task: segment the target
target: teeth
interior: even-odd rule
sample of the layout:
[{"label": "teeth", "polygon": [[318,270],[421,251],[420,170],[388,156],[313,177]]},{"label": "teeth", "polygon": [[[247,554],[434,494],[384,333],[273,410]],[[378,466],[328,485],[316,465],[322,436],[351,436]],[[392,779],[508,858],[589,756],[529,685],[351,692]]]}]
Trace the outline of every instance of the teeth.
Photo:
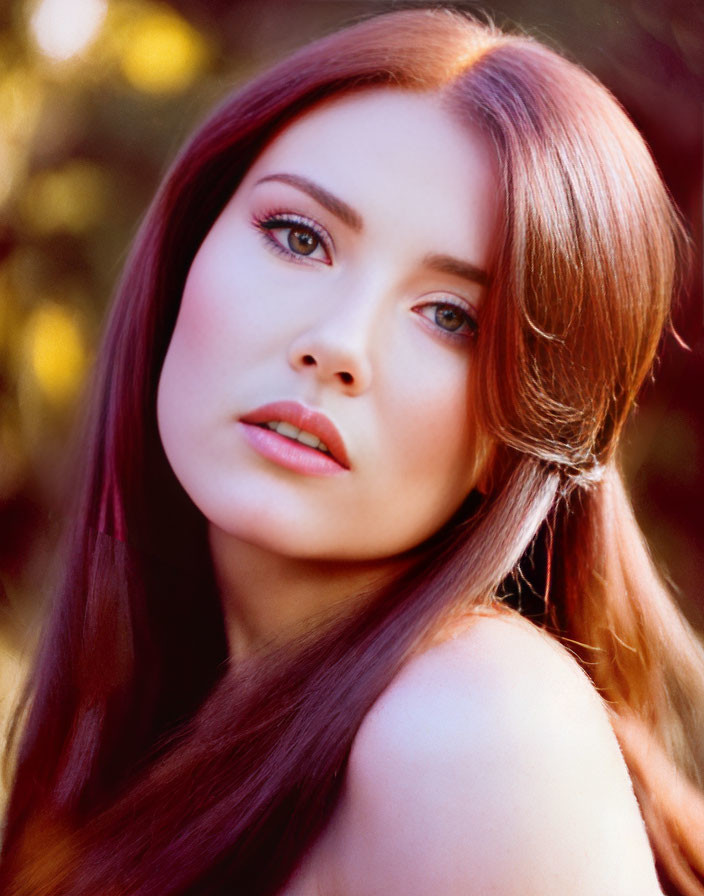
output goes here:
[{"label": "teeth", "polygon": [[275,431],[279,434],[330,455],[328,447],[316,436],[308,431],[302,430],[295,426],[285,421],[270,421],[263,425],[271,430]]},{"label": "teeth", "polygon": [[297,440],[307,446],[314,448],[318,448],[320,444],[320,439],[312,434],[303,430],[301,430],[297,436]]},{"label": "teeth", "polygon": [[297,439],[301,430],[297,427],[287,422],[279,422],[276,431],[282,435],[292,439]]}]

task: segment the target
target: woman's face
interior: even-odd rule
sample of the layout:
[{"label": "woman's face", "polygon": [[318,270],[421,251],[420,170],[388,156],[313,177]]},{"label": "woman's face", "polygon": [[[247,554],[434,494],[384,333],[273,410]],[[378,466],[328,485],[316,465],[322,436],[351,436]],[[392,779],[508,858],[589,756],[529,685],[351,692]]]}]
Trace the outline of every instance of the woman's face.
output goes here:
[{"label": "woman's face", "polygon": [[236,538],[291,557],[337,560],[370,560],[390,557],[418,545],[449,519],[480,479],[489,444],[476,427],[468,396],[487,267],[497,224],[497,182],[491,151],[484,138],[453,119],[436,95],[375,88],[329,102],[303,115],[276,137],[258,158],[204,240],[190,269],[158,389],[158,424],[167,457],[187,493],[213,526]]}]

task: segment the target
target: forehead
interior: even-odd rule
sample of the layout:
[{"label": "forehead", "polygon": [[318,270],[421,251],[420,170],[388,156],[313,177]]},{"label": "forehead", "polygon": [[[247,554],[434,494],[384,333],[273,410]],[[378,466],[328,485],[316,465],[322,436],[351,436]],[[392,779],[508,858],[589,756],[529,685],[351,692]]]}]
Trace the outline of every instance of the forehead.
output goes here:
[{"label": "forehead", "polygon": [[298,117],[272,140],[254,164],[244,181],[251,183],[273,171],[297,174],[314,180],[359,211],[372,228],[376,221],[386,227],[395,209],[397,221],[411,214],[415,223],[420,215],[428,230],[440,230],[444,243],[452,242],[454,251],[466,253],[468,244],[477,257],[469,260],[486,262],[497,219],[497,187],[496,164],[491,144],[478,129],[452,115],[440,93],[418,93],[390,88],[372,88],[329,100]]}]

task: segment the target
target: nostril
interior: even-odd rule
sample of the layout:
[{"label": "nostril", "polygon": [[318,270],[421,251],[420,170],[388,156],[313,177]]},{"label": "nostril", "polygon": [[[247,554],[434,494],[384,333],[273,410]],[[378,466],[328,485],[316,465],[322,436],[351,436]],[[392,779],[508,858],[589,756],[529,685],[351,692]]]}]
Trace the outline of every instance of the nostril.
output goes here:
[{"label": "nostril", "polygon": [[[320,359],[314,355],[307,353],[296,356],[298,357],[297,364],[304,367],[314,367],[318,368],[320,363]],[[348,386],[356,383],[355,376],[348,370],[339,370],[329,375],[338,378],[341,383]],[[324,361],[318,372],[319,375],[328,375],[326,371],[331,370],[327,363]],[[331,369],[334,371],[334,367]]]}]

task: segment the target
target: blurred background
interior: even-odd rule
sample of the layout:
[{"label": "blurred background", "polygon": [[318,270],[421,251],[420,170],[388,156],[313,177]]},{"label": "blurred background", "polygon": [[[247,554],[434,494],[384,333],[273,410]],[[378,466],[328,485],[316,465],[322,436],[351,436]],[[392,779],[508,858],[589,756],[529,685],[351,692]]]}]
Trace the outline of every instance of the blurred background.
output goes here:
[{"label": "blurred background", "polygon": [[[206,112],[237,83],[306,41],[373,12],[418,4],[383,0],[181,0],[0,0],[0,723],[5,716],[34,641],[62,514],[63,459],[82,391],[89,379],[103,318],[131,238],[157,184],[181,143]],[[520,27],[563,51],[595,73],[614,92],[644,134],[692,234],[696,258],[689,284],[675,315],[675,327],[689,349],[670,336],[664,346],[655,382],[647,384],[628,433],[623,460],[639,517],[658,562],[690,619],[704,629],[704,353],[702,298],[702,249],[704,62],[704,2],[696,0],[498,0],[494,2],[443,4],[490,14],[498,24]]]}]

